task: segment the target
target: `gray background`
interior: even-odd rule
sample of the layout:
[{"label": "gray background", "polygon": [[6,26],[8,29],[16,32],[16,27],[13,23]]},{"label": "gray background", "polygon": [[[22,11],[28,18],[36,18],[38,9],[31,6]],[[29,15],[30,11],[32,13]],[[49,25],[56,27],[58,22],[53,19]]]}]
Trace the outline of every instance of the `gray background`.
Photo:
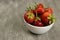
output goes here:
[{"label": "gray background", "polygon": [[[60,40],[60,0],[0,0],[0,40]],[[30,4],[36,3],[34,2],[38,2],[39,4],[39,2],[44,4],[45,6],[49,6],[53,8],[55,17],[56,17],[56,22],[53,27],[50,31],[42,35],[37,35],[33,34],[26,29],[23,21],[23,16],[22,16],[25,11],[26,7]]]}]

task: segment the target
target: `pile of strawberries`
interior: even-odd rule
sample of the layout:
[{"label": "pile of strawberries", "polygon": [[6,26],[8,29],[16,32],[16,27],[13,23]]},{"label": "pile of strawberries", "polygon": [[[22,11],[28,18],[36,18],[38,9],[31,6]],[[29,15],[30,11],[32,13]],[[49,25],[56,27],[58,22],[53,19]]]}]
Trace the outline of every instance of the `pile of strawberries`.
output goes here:
[{"label": "pile of strawberries", "polygon": [[53,13],[53,11],[51,7],[44,8],[43,4],[39,3],[32,6],[34,6],[34,10],[31,6],[28,7],[26,12],[24,14],[24,18],[26,22],[32,25],[40,27],[46,26],[52,24],[55,20]]}]

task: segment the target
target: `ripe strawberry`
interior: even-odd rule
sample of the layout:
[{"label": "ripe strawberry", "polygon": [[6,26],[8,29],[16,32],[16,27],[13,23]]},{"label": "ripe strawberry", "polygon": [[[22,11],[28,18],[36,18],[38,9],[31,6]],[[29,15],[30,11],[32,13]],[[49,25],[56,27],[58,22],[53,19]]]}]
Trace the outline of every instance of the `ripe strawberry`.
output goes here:
[{"label": "ripe strawberry", "polygon": [[44,25],[38,17],[37,16],[34,22],[34,25],[37,26],[44,26]]},{"label": "ripe strawberry", "polygon": [[43,26],[43,23],[42,22],[37,20],[38,21],[35,21],[34,25],[37,26]]},{"label": "ripe strawberry", "polygon": [[26,22],[31,23],[34,21],[35,17],[36,16],[32,13],[34,12],[29,11],[24,14],[24,18]]},{"label": "ripe strawberry", "polygon": [[44,8],[42,4],[38,4],[36,10],[35,11],[39,14],[43,14],[44,12]]},{"label": "ripe strawberry", "polygon": [[39,14],[43,14],[44,12],[44,8],[37,8],[35,11]]},{"label": "ripe strawberry", "polygon": [[53,11],[52,8],[46,8],[45,11],[51,13],[52,15]]},{"label": "ripe strawberry", "polygon": [[41,18],[42,22],[46,25],[48,25],[49,20],[47,19],[49,18],[45,17],[41,16]]},{"label": "ripe strawberry", "polygon": [[48,25],[49,21],[48,17],[51,15],[49,12],[46,12],[44,13],[40,16],[43,22],[47,25]]}]

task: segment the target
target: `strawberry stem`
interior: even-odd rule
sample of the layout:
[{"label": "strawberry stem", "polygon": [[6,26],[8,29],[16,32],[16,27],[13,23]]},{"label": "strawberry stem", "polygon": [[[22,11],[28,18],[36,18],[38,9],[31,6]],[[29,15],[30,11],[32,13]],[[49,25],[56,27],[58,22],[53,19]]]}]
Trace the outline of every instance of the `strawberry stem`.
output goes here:
[{"label": "strawberry stem", "polygon": [[53,23],[54,21],[55,23],[55,19],[54,15],[50,15],[52,16],[49,16],[49,24]]},{"label": "strawberry stem", "polygon": [[28,8],[27,6],[27,11],[32,11],[30,10],[32,9],[30,5]]},{"label": "strawberry stem", "polygon": [[36,1],[34,6],[35,8],[36,10],[37,5]]},{"label": "strawberry stem", "polygon": [[36,18],[37,16],[37,11],[36,13]]},{"label": "strawberry stem", "polygon": [[55,22],[55,18],[52,14],[52,19],[51,17],[52,22]]},{"label": "strawberry stem", "polygon": [[37,20],[41,20],[38,16],[36,11],[36,18]]}]

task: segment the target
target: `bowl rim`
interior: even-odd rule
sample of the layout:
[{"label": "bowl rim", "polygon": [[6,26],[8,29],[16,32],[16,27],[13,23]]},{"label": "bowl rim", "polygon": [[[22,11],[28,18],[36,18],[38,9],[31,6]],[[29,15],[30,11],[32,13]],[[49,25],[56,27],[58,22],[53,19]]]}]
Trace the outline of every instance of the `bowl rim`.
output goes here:
[{"label": "bowl rim", "polygon": [[51,24],[47,26],[41,26],[43,27],[35,26],[30,24],[25,21],[24,16],[23,18],[24,22],[28,25],[32,27],[39,28],[45,28],[50,26],[54,24],[54,22]]}]

